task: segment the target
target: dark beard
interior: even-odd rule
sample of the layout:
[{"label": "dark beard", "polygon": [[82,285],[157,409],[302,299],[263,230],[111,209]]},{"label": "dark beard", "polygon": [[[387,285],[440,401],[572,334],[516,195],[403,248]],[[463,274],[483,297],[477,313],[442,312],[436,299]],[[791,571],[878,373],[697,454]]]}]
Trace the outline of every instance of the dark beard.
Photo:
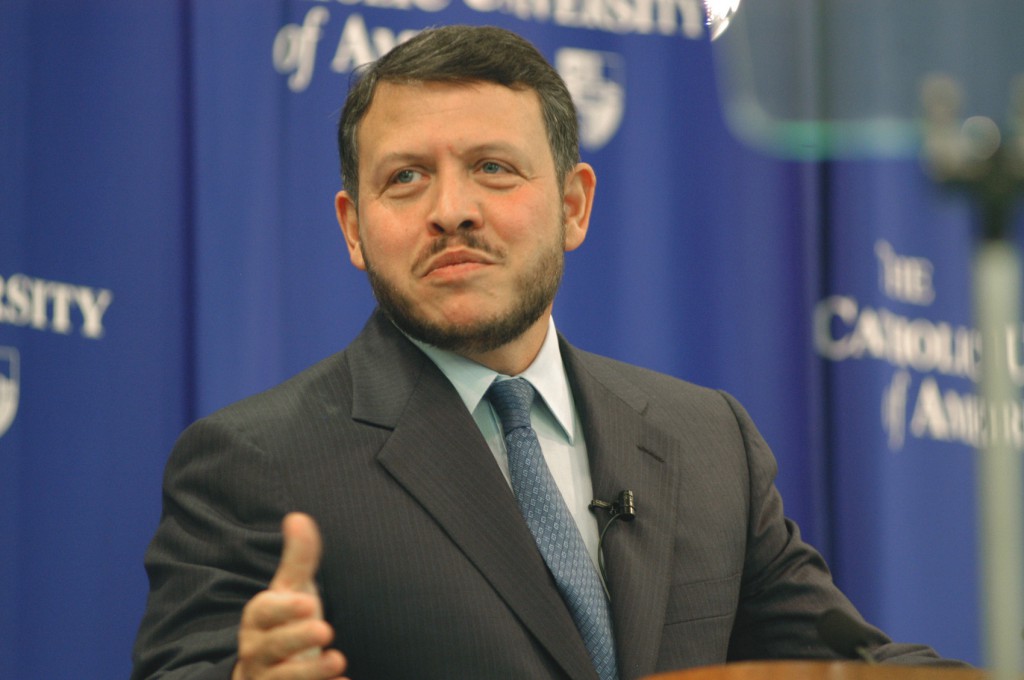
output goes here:
[{"label": "dark beard", "polygon": [[[371,287],[381,309],[399,328],[410,336],[424,343],[465,356],[489,352],[499,348],[518,338],[538,320],[554,299],[564,270],[564,253],[557,246],[542,254],[534,266],[522,273],[515,283],[519,295],[510,309],[492,319],[486,319],[472,325],[438,324],[429,321],[418,315],[415,302],[402,294],[389,282],[379,275],[364,251],[363,256]],[[447,244],[440,244],[435,250],[439,253]]]}]

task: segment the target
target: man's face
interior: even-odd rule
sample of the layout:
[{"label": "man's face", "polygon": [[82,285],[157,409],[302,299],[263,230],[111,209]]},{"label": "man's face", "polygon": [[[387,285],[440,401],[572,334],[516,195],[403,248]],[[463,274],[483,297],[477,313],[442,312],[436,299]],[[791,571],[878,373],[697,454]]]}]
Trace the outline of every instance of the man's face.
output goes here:
[{"label": "man's face", "polygon": [[354,266],[367,270],[377,301],[402,329],[423,341],[474,358],[526,337],[539,348],[563,268],[563,253],[580,245],[585,235],[594,188],[593,170],[581,163],[564,182],[556,174],[537,95],[531,90],[514,90],[495,84],[381,83],[358,130],[359,174],[358,208],[346,191],[337,195],[338,214]]}]

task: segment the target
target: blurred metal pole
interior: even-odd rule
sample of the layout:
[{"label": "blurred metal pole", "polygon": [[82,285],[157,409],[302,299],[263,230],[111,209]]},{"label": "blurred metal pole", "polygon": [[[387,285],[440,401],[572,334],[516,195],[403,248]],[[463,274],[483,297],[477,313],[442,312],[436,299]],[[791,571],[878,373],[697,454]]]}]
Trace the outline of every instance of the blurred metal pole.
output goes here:
[{"label": "blurred metal pole", "polygon": [[1022,514],[1021,491],[1022,469],[1020,451],[1016,448],[1013,429],[1017,427],[1014,409],[1020,409],[1019,392],[1008,370],[1013,333],[1021,327],[1019,318],[1021,278],[1019,256],[1012,244],[1004,240],[986,240],[979,246],[975,261],[975,303],[978,327],[983,335],[982,367],[979,391],[989,427],[979,452],[977,489],[980,514],[984,610],[985,659],[996,680],[1015,678],[1021,669],[1022,631],[1024,620],[1022,613]]},{"label": "blurred metal pole", "polygon": [[958,84],[947,78],[933,77],[924,84],[923,97],[926,119],[924,151],[930,173],[938,183],[965,191],[975,202],[979,215],[981,237],[975,254],[973,279],[976,325],[983,342],[978,389],[982,424],[978,454],[977,477],[982,585],[985,662],[996,680],[1015,679],[1022,668],[1024,619],[1024,510],[1021,498],[1024,479],[1019,441],[1022,415],[1019,391],[1010,369],[1020,334],[1021,274],[1020,257],[1009,235],[1014,207],[1024,188],[1024,88],[1018,87],[1013,132],[1005,142],[997,124],[987,117],[972,117],[961,123],[959,117],[961,97]]}]

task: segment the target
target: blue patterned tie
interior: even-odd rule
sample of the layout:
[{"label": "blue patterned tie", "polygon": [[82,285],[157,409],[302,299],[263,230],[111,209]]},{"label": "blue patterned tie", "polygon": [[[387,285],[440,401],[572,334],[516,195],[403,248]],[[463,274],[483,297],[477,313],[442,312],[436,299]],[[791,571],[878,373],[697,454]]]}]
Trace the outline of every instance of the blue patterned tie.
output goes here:
[{"label": "blue patterned tie", "polygon": [[544,459],[536,433],[531,424],[530,410],[535,394],[534,388],[524,378],[493,382],[488,391],[488,397],[501,420],[507,449],[512,488],[521,511],[542,555],[579,630],[600,678],[604,680],[614,680],[618,677],[609,605],[600,578],[578,529]]}]

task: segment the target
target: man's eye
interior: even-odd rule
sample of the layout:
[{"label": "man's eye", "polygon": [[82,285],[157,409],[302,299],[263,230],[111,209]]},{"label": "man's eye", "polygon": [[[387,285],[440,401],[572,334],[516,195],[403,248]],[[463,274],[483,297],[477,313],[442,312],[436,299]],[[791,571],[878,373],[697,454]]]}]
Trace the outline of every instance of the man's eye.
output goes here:
[{"label": "man's eye", "polygon": [[417,171],[409,169],[404,169],[395,174],[392,180],[393,183],[398,184],[407,184],[413,182],[418,178],[419,174]]},{"label": "man's eye", "polygon": [[503,172],[504,168],[499,164],[495,162],[486,162],[481,165],[481,169],[484,173],[491,174],[497,174]]}]

